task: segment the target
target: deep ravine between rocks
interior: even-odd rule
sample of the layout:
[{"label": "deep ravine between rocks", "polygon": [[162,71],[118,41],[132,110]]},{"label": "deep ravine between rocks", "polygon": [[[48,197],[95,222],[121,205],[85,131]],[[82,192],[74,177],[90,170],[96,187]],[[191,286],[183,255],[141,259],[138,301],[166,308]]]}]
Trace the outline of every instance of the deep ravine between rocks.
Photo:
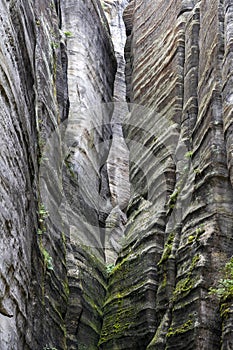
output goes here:
[{"label": "deep ravine between rocks", "polygon": [[10,0],[0,0],[0,132],[0,224],[1,229],[0,252],[0,350],[220,350],[233,349],[233,260],[233,221],[232,132],[233,118],[232,77],[233,4],[228,0]]}]

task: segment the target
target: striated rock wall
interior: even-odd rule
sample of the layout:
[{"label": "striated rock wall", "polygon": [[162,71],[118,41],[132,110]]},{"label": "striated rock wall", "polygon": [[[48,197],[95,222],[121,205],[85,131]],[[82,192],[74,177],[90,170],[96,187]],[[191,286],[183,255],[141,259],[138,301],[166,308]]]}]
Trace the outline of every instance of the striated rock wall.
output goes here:
[{"label": "striated rock wall", "polygon": [[9,0],[0,0],[0,55],[0,125],[1,129],[0,174],[1,194],[0,215],[1,235],[0,290],[0,350],[19,349],[94,349],[176,349],[216,349],[227,350],[232,347],[232,291],[221,298],[209,293],[210,287],[218,288],[218,281],[231,272],[223,270],[232,255],[233,205],[232,172],[232,22],[233,6],[230,0],[146,0],[53,0]]},{"label": "striated rock wall", "polygon": [[70,32],[70,36],[67,40],[68,60],[68,84],[70,105],[69,122],[67,129],[67,137],[68,147],[73,150],[66,155],[67,163],[65,186],[66,199],[69,206],[67,213],[67,225],[70,231],[67,235],[68,248],[67,253],[68,261],[67,261],[69,285],[70,291],[66,319],[68,343],[68,349],[96,349],[98,342],[102,324],[102,306],[106,291],[106,277],[104,245],[105,221],[112,207],[111,203],[108,177],[105,163],[110,149],[112,132],[110,122],[112,111],[112,106],[106,104],[112,101],[114,80],[117,64],[110,35],[109,26],[100,2],[95,0],[83,1],[76,1],[62,2],[63,25],[66,31]]},{"label": "striated rock wall", "polygon": [[[36,122],[35,113],[30,114],[35,98],[33,86],[34,82],[33,78],[34,64],[31,55],[35,48],[35,40],[31,44],[27,38],[28,34],[35,38],[35,32],[30,26],[30,20],[33,21],[32,9],[29,5],[25,10],[28,19],[21,20],[22,12],[17,6],[10,6],[5,1],[1,1],[1,62],[0,66],[1,72],[1,164],[1,262],[1,298],[0,317],[1,325],[0,348],[9,350],[9,343],[12,349],[18,345],[22,348],[31,340],[30,334],[25,334],[24,330],[28,325],[28,312],[26,304],[26,300],[30,294],[30,281],[32,274],[31,258],[33,242],[36,234],[36,204],[33,200],[36,188],[35,184],[36,160],[37,155],[36,144]],[[26,64],[28,69],[28,79],[26,79]],[[14,24],[17,29],[15,34]],[[22,56],[25,60],[25,66],[23,61]]]},{"label": "striated rock wall", "polygon": [[[145,147],[139,152],[130,147],[130,182],[135,186],[127,212],[126,241],[116,265],[111,274],[104,311],[104,320],[100,345],[100,349],[220,349],[227,349],[231,344],[231,328],[227,318],[231,321],[230,300],[227,315],[223,315],[223,331],[219,309],[219,300],[209,293],[209,288],[216,284],[223,272],[222,268],[232,255],[232,204],[233,196],[231,178],[230,134],[231,122],[231,69],[229,45],[231,36],[231,6],[228,2],[216,1],[145,1],[136,0],[130,2],[124,14],[128,37],[126,47],[126,61],[127,97],[130,102],[150,107],[155,112],[137,113],[134,108],[131,112],[131,120],[136,128],[128,127],[124,129],[125,137],[132,140],[138,136]],[[158,192],[165,200],[164,211],[159,212],[159,197],[153,197],[157,182],[160,187]],[[158,135],[158,127],[161,137],[160,141]]]},{"label": "striated rock wall", "polygon": [[122,123],[128,111],[128,107],[126,103],[125,59],[124,56],[124,50],[126,39],[126,33],[123,18],[123,12],[129,0],[106,0],[103,5],[104,10],[109,23],[112,40],[117,61],[117,71],[115,76],[113,100],[114,102],[114,110],[111,120],[112,140],[110,149],[106,164],[109,181],[109,187],[111,195],[111,202],[113,207],[106,220],[106,233],[105,237],[106,259],[107,265],[114,264],[122,245],[122,240],[124,237],[125,224],[127,220],[125,212],[129,199],[130,194],[129,171],[129,152],[124,137],[122,129]]},{"label": "striated rock wall", "polygon": [[102,322],[102,305],[106,289],[106,279],[104,247],[104,230],[105,220],[111,208],[107,171],[103,166],[109,153],[111,133],[110,120],[113,106],[95,107],[101,103],[112,101],[116,61],[107,21],[99,1],[85,1],[75,2],[39,1],[33,2],[13,1],[0,3],[1,13],[1,136],[1,230],[2,234],[1,247],[2,258],[1,268],[0,349],[41,349],[54,348],[58,349],[97,348]]},{"label": "striated rock wall", "polygon": [[[65,251],[60,232],[45,228],[45,215],[39,192],[39,167],[43,147],[48,136],[61,120],[66,118],[68,110],[66,79],[66,60],[64,46],[60,41],[59,18],[55,5],[48,1],[25,2],[19,1],[1,1],[1,41],[0,45],[1,55],[1,75],[0,79],[1,89],[1,198],[1,296],[0,345],[1,349],[32,349],[53,346],[62,349],[66,348],[64,319],[66,299],[65,284],[66,278]],[[51,265],[47,266],[49,257]]]}]

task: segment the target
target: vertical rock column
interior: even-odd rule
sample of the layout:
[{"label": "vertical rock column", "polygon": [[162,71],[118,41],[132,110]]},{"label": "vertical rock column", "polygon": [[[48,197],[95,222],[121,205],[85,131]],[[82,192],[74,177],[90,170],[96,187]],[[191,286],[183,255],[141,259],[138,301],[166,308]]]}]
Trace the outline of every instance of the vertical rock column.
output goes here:
[{"label": "vertical rock column", "polygon": [[[222,90],[223,112],[223,124],[225,144],[227,153],[227,163],[231,185],[233,185],[232,158],[233,144],[232,140],[233,120],[233,103],[232,86],[233,78],[232,74],[233,64],[232,48],[233,32],[232,28],[233,14],[233,5],[228,1],[223,1],[221,34],[224,45],[224,52],[222,64]],[[225,350],[233,346],[233,342],[232,338],[233,330],[232,324],[233,318],[232,312],[233,304],[232,295],[230,295],[221,301],[221,312],[223,324],[222,325],[222,337],[221,350]]]},{"label": "vertical rock column", "polygon": [[112,266],[115,262],[122,246],[122,242],[124,238],[124,232],[126,221],[126,208],[128,204],[130,187],[129,180],[129,154],[127,146],[125,142],[122,130],[122,125],[128,112],[128,108],[126,102],[125,60],[124,57],[124,50],[126,39],[126,35],[125,26],[123,20],[123,12],[129,1],[123,0],[110,1],[106,0],[103,5],[109,24],[117,62],[117,70],[114,83],[114,112],[111,120],[112,132],[112,142],[107,161],[107,171],[109,180],[109,184],[111,196],[111,201],[113,208],[106,220],[106,234],[105,238],[106,258],[107,265]]},{"label": "vertical rock column", "polygon": [[66,349],[66,334],[65,317],[67,306],[68,291],[66,261],[66,246],[63,219],[59,212],[59,208],[62,202],[61,173],[62,153],[61,130],[61,124],[68,116],[68,109],[67,70],[67,62],[65,42],[61,30],[61,19],[59,11],[59,2],[37,0],[34,4],[34,24],[36,33],[35,58],[35,82],[34,87],[35,95],[35,109],[37,126],[39,174],[38,205],[37,212],[39,224],[36,234],[40,254],[38,263],[38,250],[34,248],[32,256],[34,266],[33,273],[33,335],[35,344],[34,348],[45,347],[54,347],[58,349]]},{"label": "vertical rock column", "polygon": [[[221,325],[218,300],[209,294],[209,288],[217,282],[221,275],[222,268],[232,255],[232,187],[230,181],[231,161],[230,148],[230,100],[225,101],[225,96],[230,96],[229,54],[231,6],[221,1],[176,1],[160,2],[135,0],[130,2],[125,14],[127,32],[130,36],[126,46],[128,95],[131,102],[143,104],[155,112],[135,115],[138,129],[125,128],[125,137],[131,140],[141,138],[143,145],[151,148],[140,152],[135,148],[130,154],[130,178],[133,188],[127,214],[126,242],[115,267],[110,276],[103,328],[100,343],[101,349],[115,348],[144,349],[220,349]],[[225,349],[230,343],[231,326],[225,319],[223,336]],[[158,219],[158,199],[164,194],[166,201]],[[149,126],[151,134],[143,139],[143,131]],[[147,164],[146,174],[136,168]],[[222,72],[223,62],[224,66],[224,85],[222,85]],[[149,152],[155,156],[153,160],[148,157]],[[161,140],[157,134],[156,127],[160,132]],[[158,192],[154,191],[157,183]],[[133,164],[134,159],[139,163]],[[163,125],[164,120],[169,122]]]},{"label": "vertical rock column", "polygon": [[[151,1],[146,4],[142,1],[131,1],[124,13],[127,33],[130,37],[126,45],[126,53],[127,65],[126,70],[128,98],[132,104],[129,117],[125,122],[124,133],[130,152],[130,172],[131,194],[129,205],[127,211],[128,221],[126,227],[124,244],[116,265],[111,274],[109,280],[108,297],[105,304],[104,315],[105,315],[100,343],[100,349],[145,349],[152,338],[158,322],[155,306],[155,301],[159,278],[157,264],[161,258],[166,220],[165,202],[174,189],[175,179],[175,172],[174,155],[179,135],[171,124],[181,119],[182,107],[182,92],[181,88],[183,80],[182,71],[183,31],[183,21],[177,22],[177,9],[164,2],[159,4]],[[175,25],[175,35],[168,27]],[[155,71],[160,72],[161,76],[155,76]],[[159,38],[159,27],[163,36]],[[167,99],[167,93],[171,98]]]},{"label": "vertical rock column", "polygon": [[[19,6],[13,2],[0,1],[1,13],[0,18],[1,34],[0,51],[1,55],[0,68],[0,128],[1,132],[0,171],[0,185],[1,189],[0,212],[1,241],[0,246],[1,253],[0,274],[1,293],[0,300],[0,346],[1,350],[14,349],[27,349],[32,340],[32,326],[30,322],[30,312],[28,308],[28,301],[31,296],[30,283],[32,272],[32,263],[31,258],[33,242],[36,234],[36,211],[35,192],[37,188],[36,177],[38,173],[36,158],[36,129],[34,105],[35,94],[33,89],[34,79],[34,63],[33,54],[35,47],[35,29],[33,25],[34,18],[31,3],[25,8]],[[28,41],[29,35],[33,40]]]},{"label": "vertical rock column", "polygon": [[71,231],[67,233],[68,247],[67,251],[68,259],[69,297],[68,310],[66,319],[68,344],[68,349],[96,349],[102,325],[102,306],[106,291],[106,274],[104,244],[105,220],[112,208],[106,167],[106,163],[111,143],[110,139],[112,133],[110,123],[112,112],[112,105],[107,103],[112,102],[114,77],[116,72],[116,61],[108,24],[99,0],[73,0],[71,1],[63,1],[61,7],[63,15],[63,31],[69,33],[67,38],[68,58],[68,81],[70,104],[69,122],[66,133],[69,149],[64,166],[65,180],[65,193],[67,205],[67,225]]},{"label": "vertical rock column", "polygon": [[[177,269],[176,284],[172,297],[173,304],[172,315],[172,322],[168,331],[165,342],[168,349],[200,348],[207,349],[218,349],[220,345],[221,328],[218,301],[208,294],[210,286],[218,280],[222,268],[232,253],[232,196],[232,190],[227,169],[225,143],[223,131],[222,90],[221,76],[223,53],[223,8],[220,2],[201,1],[197,3],[193,10],[187,18],[186,35],[186,48],[185,65],[186,77],[192,73],[193,80],[185,78],[185,95],[192,91],[195,80],[195,71],[190,63],[191,50],[195,50],[196,45],[190,46],[190,22],[198,31],[198,46],[199,54],[197,63],[198,69],[198,81],[197,90],[194,89],[192,94],[185,104],[186,112],[189,108],[186,122],[190,124],[189,131],[191,148],[190,153],[194,178],[194,186],[190,204],[183,216],[180,242],[176,255],[176,265]],[[198,112],[195,120],[195,114],[191,113],[196,92],[197,92]],[[197,31],[193,30],[191,37],[196,41]]]},{"label": "vertical rock column", "polygon": [[[54,190],[59,192],[54,164],[48,163],[45,169],[50,175],[47,191],[43,197],[40,191],[40,181],[41,167],[45,157],[44,149],[49,137],[61,120],[66,118],[68,104],[67,97],[65,47],[60,47],[59,17],[55,5],[52,1],[36,1],[0,1],[1,13],[1,71],[0,75],[1,95],[1,196],[1,230],[2,234],[1,261],[1,292],[0,349],[41,349],[47,346],[66,350],[64,315],[66,311],[67,290],[66,285],[65,248],[62,236],[62,228],[59,224],[55,227],[51,222],[53,210],[45,205],[46,199],[50,197],[54,198]],[[57,131],[58,142],[60,136]]]}]

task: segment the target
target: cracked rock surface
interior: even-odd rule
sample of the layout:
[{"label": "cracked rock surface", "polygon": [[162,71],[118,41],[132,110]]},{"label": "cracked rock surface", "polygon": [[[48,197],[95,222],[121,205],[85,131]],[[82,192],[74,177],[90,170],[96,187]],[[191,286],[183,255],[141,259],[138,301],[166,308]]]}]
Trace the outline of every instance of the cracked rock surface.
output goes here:
[{"label": "cracked rock surface", "polygon": [[124,350],[230,350],[233,346],[233,294],[227,290],[221,291],[222,299],[210,291],[211,287],[218,289],[220,280],[232,284],[231,258],[233,254],[233,145],[233,68],[232,51],[233,29],[233,3],[229,0],[27,0],[0,0],[0,235],[0,350],[7,350]]}]

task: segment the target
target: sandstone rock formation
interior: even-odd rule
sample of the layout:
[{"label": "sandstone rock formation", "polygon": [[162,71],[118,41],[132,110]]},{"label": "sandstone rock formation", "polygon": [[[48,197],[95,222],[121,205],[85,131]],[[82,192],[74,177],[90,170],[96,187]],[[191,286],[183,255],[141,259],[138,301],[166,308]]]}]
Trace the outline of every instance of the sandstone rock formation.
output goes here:
[{"label": "sandstone rock formation", "polygon": [[[232,68],[233,3],[229,0],[68,0],[0,0],[0,54],[0,104],[1,108],[0,195],[1,252],[0,273],[0,349],[76,350],[185,349],[228,350],[233,347],[232,328],[233,313],[232,274],[233,228],[232,113],[233,109]],[[220,278],[223,285],[219,291]]]},{"label": "sandstone rock formation", "polygon": [[[220,349],[227,349],[231,347],[229,322],[225,320],[222,334],[218,300],[213,295],[209,295],[209,287],[215,284],[221,274],[221,269],[232,254],[232,191],[230,158],[228,149],[230,101],[226,99],[227,94],[231,95],[231,79],[229,57],[229,17],[232,9],[228,2],[208,1],[149,1],[131,1],[124,14],[128,37],[126,48],[127,67],[126,74],[128,84],[127,93],[128,98],[131,102],[153,107],[159,120],[172,120],[180,137],[167,141],[172,130],[163,136],[161,149],[159,154],[151,135],[145,135],[143,141],[149,148],[149,152],[156,152],[162,164],[168,197],[167,202],[167,211],[156,217],[157,198],[148,201],[143,192],[143,188],[139,188],[140,196],[130,202],[128,209],[128,222],[126,230],[126,243],[118,259],[118,263],[110,278],[101,341],[101,349]],[[150,190],[156,186],[156,180],[161,179],[159,165],[153,170],[153,164],[148,162],[147,182]],[[138,125],[146,131],[145,124],[156,122],[155,115],[149,113],[144,125],[141,119]],[[137,170],[132,164],[130,181],[138,183]],[[174,151],[170,153],[171,161],[161,152],[173,143]],[[131,139],[136,136],[136,130],[125,128],[125,136]],[[227,304],[229,310],[222,318],[231,318],[230,297]],[[147,150],[138,154],[141,159],[138,164],[143,164]],[[134,160],[136,150],[132,150],[130,159]],[[184,157],[190,158],[190,164],[184,164]]]},{"label": "sandstone rock formation", "polygon": [[65,340],[64,315],[66,311],[67,292],[65,287],[67,283],[65,256],[65,249],[62,239],[62,230],[46,229],[47,213],[43,207],[40,198],[38,177],[43,147],[48,136],[56,127],[61,120],[68,117],[68,99],[66,83],[66,57],[64,44],[60,41],[58,5],[48,1],[4,1],[0,2],[1,14],[1,41],[0,45],[1,57],[1,166],[1,268],[1,318],[0,349],[39,349],[51,344],[65,348]]}]

